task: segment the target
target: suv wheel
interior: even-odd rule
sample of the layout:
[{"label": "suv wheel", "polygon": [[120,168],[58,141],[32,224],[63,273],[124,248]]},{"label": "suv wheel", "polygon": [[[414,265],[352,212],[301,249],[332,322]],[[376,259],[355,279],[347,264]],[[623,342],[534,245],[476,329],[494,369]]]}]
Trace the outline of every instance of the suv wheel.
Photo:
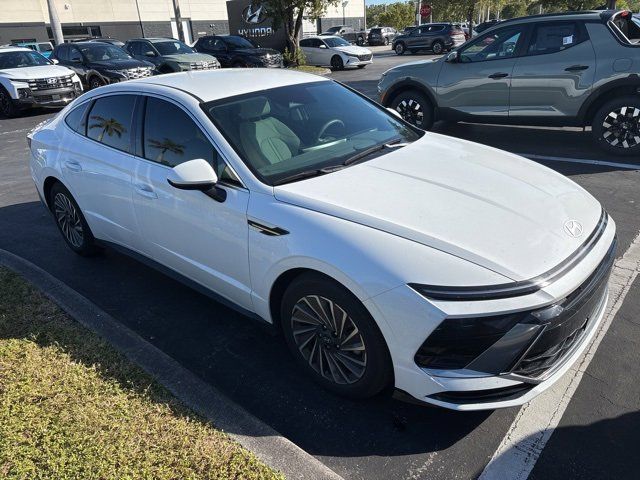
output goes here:
[{"label": "suv wheel", "polygon": [[364,38],[360,36],[357,39],[356,44],[359,46],[363,46],[365,43]]},{"label": "suv wheel", "polygon": [[444,46],[443,42],[437,40],[433,42],[432,46],[432,50],[434,54],[439,55],[443,53],[444,51]]},{"label": "suv wheel", "polygon": [[17,109],[13,102],[12,98],[4,88],[0,85],[0,114],[5,117],[8,118],[14,117],[17,113]]},{"label": "suv wheel", "polygon": [[50,207],[57,225],[67,245],[76,253],[83,256],[91,256],[99,251],[92,233],[79,207],[70,192],[60,183],[53,184],[50,194]]},{"label": "suv wheel", "polygon": [[431,103],[424,94],[417,90],[407,90],[398,94],[392,101],[390,106],[400,114],[404,120],[421,129],[428,130],[432,127],[434,119],[434,110]]},{"label": "suv wheel", "polygon": [[300,276],[285,292],[281,307],[281,323],[286,341],[298,364],[320,384],[332,392],[351,398],[365,398],[373,396],[391,384],[393,375],[389,353],[384,339],[375,322],[361,302],[342,286],[319,274],[308,273]]},{"label": "suv wheel", "polygon": [[632,96],[618,98],[604,104],[595,115],[592,124],[592,133],[595,139],[602,148],[613,154],[627,156],[640,155],[640,98]]},{"label": "suv wheel", "polygon": [[397,55],[402,55],[405,53],[406,49],[406,47],[404,43],[401,42],[396,44],[394,49]]},{"label": "suv wheel", "polygon": [[104,85],[105,84],[103,80],[98,77],[94,75],[89,80],[89,85],[90,89],[93,89],[98,88]]}]

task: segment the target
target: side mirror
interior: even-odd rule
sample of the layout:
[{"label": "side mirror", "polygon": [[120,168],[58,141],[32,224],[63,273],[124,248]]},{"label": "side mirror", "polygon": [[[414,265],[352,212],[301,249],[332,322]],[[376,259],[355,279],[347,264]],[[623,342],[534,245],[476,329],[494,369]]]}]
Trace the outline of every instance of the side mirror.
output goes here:
[{"label": "side mirror", "polygon": [[386,107],[387,111],[395,116],[400,119],[402,119],[402,115],[396,110],[390,107]]},{"label": "side mirror", "polygon": [[57,59],[51,58],[50,59],[51,63],[55,65],[59,64],[59,61]]},{"label": "side mirror", "polygon": [[455,50],[454,50],[447,55],[445,61],[448,63],[458,63],[460,60],[460,55],[459,51]]},{"label": "side mirror", "polygon": [[324,44],[320,44],[318,48],[324,49],[329,48]]},{"label": "side mirror", "polygon": [[172,168],[167,177],[168,183],[175,188],[185,190],[200,190],[217,201],[222,202],[226,199],[226,192],[216,187],[218,180],[217,174],[208,162],[203,159],[195,159],[180,164]]}]

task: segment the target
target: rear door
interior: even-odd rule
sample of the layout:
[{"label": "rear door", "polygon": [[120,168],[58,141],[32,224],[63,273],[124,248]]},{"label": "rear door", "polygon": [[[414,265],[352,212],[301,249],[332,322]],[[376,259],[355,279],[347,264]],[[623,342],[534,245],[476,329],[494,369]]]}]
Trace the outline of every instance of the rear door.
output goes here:
[{"label": "rear door", "polygon": [[438,105],[444,115],[471,117],[508,117],[509,99],[512,73],[518,57],[522,52],[526,29],[525,25],[514,25],[487,32],[460,49],[459,62],[445,62],[438,79]]},{"label": "rear door", "polygon": [[595,52],[583,22],[566,22],[547,22],[534,25],[530,35],[525,55],[517,59],[512,75],[509,114],[510,117],[551,117],[564,118],[577,116],[579,111],[592,89],[596,67]]}]

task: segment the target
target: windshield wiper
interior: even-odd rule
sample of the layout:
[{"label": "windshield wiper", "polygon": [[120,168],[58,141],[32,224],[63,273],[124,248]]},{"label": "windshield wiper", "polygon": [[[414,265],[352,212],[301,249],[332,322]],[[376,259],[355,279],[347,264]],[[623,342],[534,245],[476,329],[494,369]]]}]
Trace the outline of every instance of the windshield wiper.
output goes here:
[{"label": "windshield wiper", "polygon": [[303,171],[283,178],[274,183],[274,185],[280,185],[285,183],[289,183],[295,181],[331,173],[344,168],[344,165],[333,165],[335,166],[330,166],[319,169],[312,169]]},{"label": "windshield wiper", "polygon": [[376,145],[361,151],[357,153],[346,159],[343,163],[344,166],[351,165],[360,160],[374,153],[382,150],[386,148],[396,148],[401,147],[406,145],[406,143],[400,143],[402,140],[402,138],[396,138],[384,143]]}]

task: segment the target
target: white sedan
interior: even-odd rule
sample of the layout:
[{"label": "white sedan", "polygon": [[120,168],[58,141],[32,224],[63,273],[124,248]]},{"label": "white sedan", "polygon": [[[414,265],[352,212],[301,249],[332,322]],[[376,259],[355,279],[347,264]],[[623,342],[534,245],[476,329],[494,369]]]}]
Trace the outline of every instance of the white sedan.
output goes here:
[{"label": "white sedan", "polygon": [[300,46],[305,56],[307,64],[317,66],[329,66],[335,70],[340,70],[350,66],[356,66],[359,68],[363,68],[372,63],[372,53],[369,49],[351,44],[341,37],[336,36],[322,35],[324,36],[311,37],[300,40]]},{"label": "white sedan", "polygon": [[564,176],[523,158],[488,147],[416,129],[377,104],[329,79],[297,72],[264,70],[257,86],[253,70],[222,70],[172,74],[98,88],[79,98],[48,123],[29,134],[31,172],[38,191],[69,247],[79,255],[90,255],[109,245],[131,254],[249,315],[279,328],[301,367],[328,389],[349,397],[369,397],[392,385],[422,401],[454,409],[490,409],[522,404],[549,387],[575,362],[599,326],[607,299],[607,282],[615,251],[615,225],[595,198]]}]

